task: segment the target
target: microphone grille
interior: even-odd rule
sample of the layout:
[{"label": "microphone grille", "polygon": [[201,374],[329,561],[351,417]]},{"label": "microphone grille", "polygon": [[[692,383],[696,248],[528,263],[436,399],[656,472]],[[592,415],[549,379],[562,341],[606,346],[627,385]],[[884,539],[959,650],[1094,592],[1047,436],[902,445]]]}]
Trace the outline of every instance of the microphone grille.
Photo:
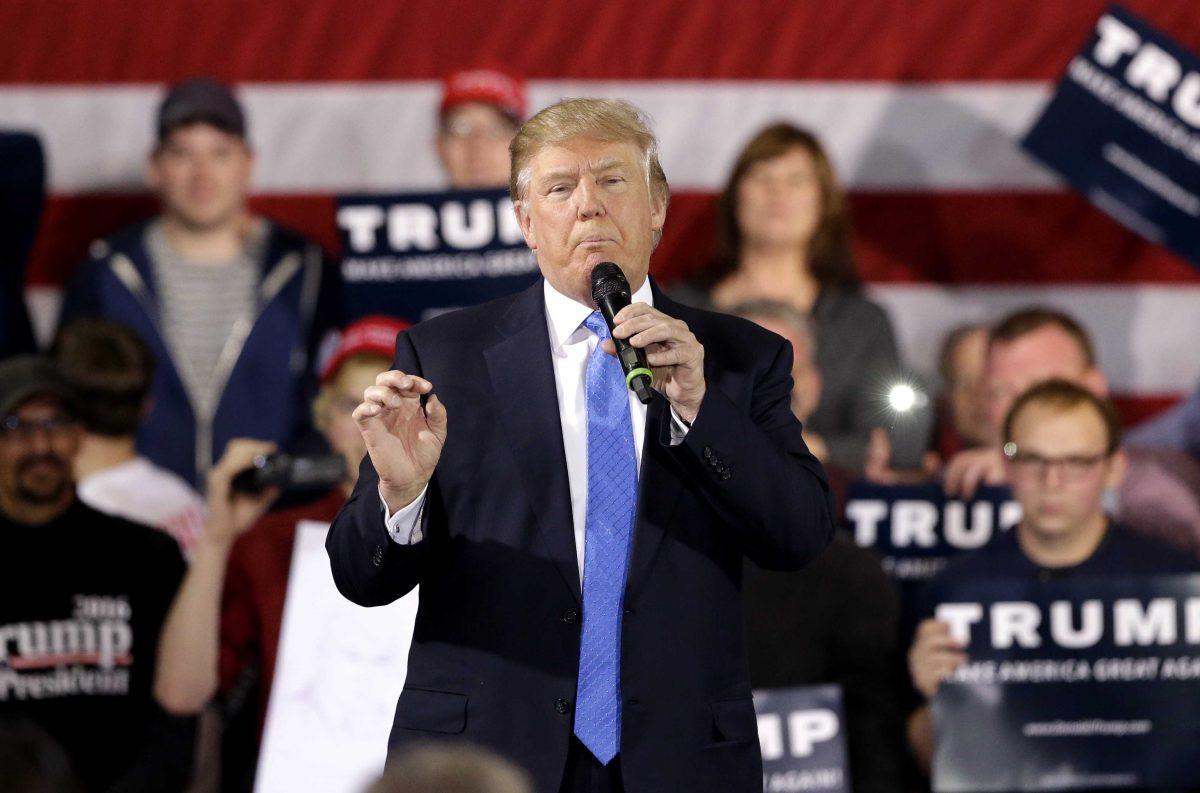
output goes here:
[{"label": "microphone grille", "polygon": [[621,270],[614,262],[603,262],[596,265],[591,272],[592,298],[598,302],[602,298],[618,292],[630,293],[629,283]]}]

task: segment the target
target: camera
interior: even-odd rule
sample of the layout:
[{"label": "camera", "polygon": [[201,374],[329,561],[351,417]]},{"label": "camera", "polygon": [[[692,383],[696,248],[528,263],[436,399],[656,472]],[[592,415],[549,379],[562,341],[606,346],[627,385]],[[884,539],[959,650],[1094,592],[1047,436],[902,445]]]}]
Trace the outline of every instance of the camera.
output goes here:
[{"label": "camera", "polygon": [[237,492],[255,494],[271,487],[277,487],[284,491],[306,489],[328,489],[344,480],[347,472],[345,459],[340,455],[293,456],[285,453],[256,456],[252,466],[237,473],[231,481],[231,489]]}]

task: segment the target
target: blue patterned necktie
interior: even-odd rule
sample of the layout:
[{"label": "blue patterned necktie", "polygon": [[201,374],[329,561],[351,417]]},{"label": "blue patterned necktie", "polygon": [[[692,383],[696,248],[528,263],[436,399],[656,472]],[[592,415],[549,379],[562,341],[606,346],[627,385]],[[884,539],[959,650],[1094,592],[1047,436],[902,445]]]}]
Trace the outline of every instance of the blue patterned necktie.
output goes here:
[{"label": "blue patterned necktie", "polygon": [[[587,501],[585,525],[585,558],[583,580],[583,625],[580,651],[574,731],[578,738],[601,763],[608,764],[619,751],[621,724],[620,669],[621,624],[638,484],[628,391],[619,362],[597,345],[587,363],[585,385],[587,412]],[[594,312],[582,323],[602,341],[609,338],[609,330],[600,312]]]}]

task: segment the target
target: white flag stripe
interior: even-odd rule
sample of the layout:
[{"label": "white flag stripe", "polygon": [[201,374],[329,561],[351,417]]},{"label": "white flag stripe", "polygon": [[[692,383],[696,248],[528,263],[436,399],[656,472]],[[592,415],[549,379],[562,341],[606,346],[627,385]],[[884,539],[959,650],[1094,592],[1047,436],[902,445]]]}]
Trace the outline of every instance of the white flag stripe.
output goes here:
[{"label": "white flag stripe", "polygon": [[1046,83],[961,83],[905,85],[896,83],[695,81],[658,82],[566,82],[535,85],[533,96],[543,106],[568,95],[617,96],[629,99],[649,112],[662,145],[664,168],[673,187],[691,191],[715,191],[721,189],[739,150],[755,132],[773,121],[786,120],[813,129],[825,143],[846,186],[861,190],[1061,190],[1059,179],[1019,150],[1018,144],[1052,94]]},{"label": "white flag stripe", "polygon": [[1013,310],[1035,304],[1061,309],[1081,322],[1091,335],[1101,365],[1114,392],[1127,395],[1149,394],[1166,395],[1192,391],[1200,380],[1200,357],[1195,354],[1195,340],[1200,337],[1200,286],[1146,285],[1004,287],[975,286],[956,288],[927,284],[899,285],[872,285],[869,292],[890,311],[900,346],[910,364],[922,372],[935,372],[940,343],[949,330],[964,323],[993,321]]},{"label": "white flag stripe", "polygon": [[[963,323],[994,321],[1008,311],[1033,304],[1059,307],[1078,319],[1093,337],[1100,363],[1114,392],[1125,395],[1173,395],[1192,391],[1200,380],[1200,357],[1195,354],[1195,340],[1200,337],[1200,286],[1061,286],[1001,288],[975,286],[955,288],[924,284],[904,285],[870,285],[870,294],[889,310],[902,349],[909,364],[924,373],[934,374],[939,347],[947,331]],[[45,344],[52,333],[60,301],[59,288],[38,287],[28,290],[28,300],[38,338]]]},{"label": "white flag stripe", "polygon": [[[675,190],[706,192],[719,190],[738,149],[759,127],[784,118],[812,128],[824,139],[847,186],[860,190],[1056,191],[1063,188],[1055,176],[1021,152],[1016,144],[1048,100],[1053,87],[1046,82],[902,84],[877,82],[683,81],[532,81],[529,104],[535,109],[567,96],[621,96],[649,111],[662,144],[663,165]],[[439,85],[431,80],[369,83],[247,83],[240,86],[258,159],[255,186],[258,193],[290,194],[439,188],[442,178],[432,150]],[[38,131],[48,150],[50,192],[61,194],[140,186],[145,157],[153,142],[154,113],[163,88],[155,85],[11,86],[0,88],[0,126]]]}]

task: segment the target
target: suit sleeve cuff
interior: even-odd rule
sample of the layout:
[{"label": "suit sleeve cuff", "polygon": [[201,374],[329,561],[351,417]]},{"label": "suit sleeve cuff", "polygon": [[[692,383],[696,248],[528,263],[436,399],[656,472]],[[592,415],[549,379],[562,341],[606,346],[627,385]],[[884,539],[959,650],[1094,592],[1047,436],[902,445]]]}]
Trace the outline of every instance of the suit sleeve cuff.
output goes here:
[{"label": "suit sleeve cuff", "polygon": [[686,436],[691,426],[691,424],[680,417],[671,405],[670,410],[671,423],[670,421],[670,435],[669,446],[676,446],[682,443]]},{"label": "suit sleeve cuff", "polygon": [[390,513],[386,501],[380,491],[380,500],[387,531],[394,542],[401,545],[411,545],[421,541],[424,537],[420,526],[422,510],[424,506],[428,486],[426,486],[412,502],[395,513]]}]

